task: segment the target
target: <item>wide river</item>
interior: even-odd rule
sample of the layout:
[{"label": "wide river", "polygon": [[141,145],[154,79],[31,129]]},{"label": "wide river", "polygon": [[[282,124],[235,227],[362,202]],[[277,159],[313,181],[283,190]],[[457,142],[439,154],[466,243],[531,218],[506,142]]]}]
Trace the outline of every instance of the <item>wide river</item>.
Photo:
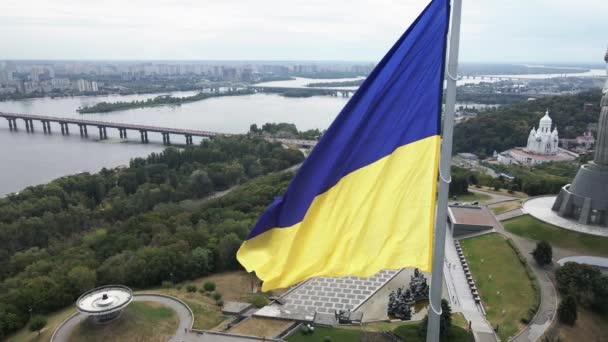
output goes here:
[{"label": "wide river", "polygon": [[[269,122],[288,122],[296,124],[300,130],[316,128],[323,129],[328,126],[348,100],[341,97],[288,98],[272,94],[261,94],[214,98],[173,107],[165,106],[137,109],[107,113],[82,115],[76,112],[77,108],[103,101],[120,101],[143,100],[157,95],[148,95],[75,97],[50,99],[46,98],[0,102],[0,111],[87,119],[168,127],[197,129],[230,133],[246,133],[253,122],[259,125]],[[127,164],[131,158],[146,155],[163,149],[161,134],[149,134],[150,144],[146,145],[139,143],[139,134],[135,131],[128,131],[130,142],[121,142],[115,129],[107,129],[109,139],[100,143],[96,127],[88,127],[89,139],[80,138],[77,126],[70,126],[70,136],[62,136],[60,126],[52,124],[52,135],[45,135],[39,122],[34,122],[35,134],[26,134],[24,122],[19,119],[17,132],[9,130],[8,121],[0,118],[0,171],[0,196],[20,190],[27,186],[43,183],[65,175],[86,171],[97,171],[104,167],[114,167]],[[172,143],[186,143],[183,136],[171,136]],[[195,92],[179,92],[172,95],[181,96],[191,95]]]},{"label": "wide river", "polygon": [[[74,117],[96,120],[204,130],[231,133],[246,133],[253,122],[259,125],[270,122],[285,122],[294,123],[301,130],[317,128],[325,130],[348,100],[341,97],[318,96],[307,98],[288,98],[272,94],[256,94],[252,95],[214,98],[177,106],[165,106],[119,111],[108,113],[82,115],[76,112],[77,108],[99,102],[142,100],[157,96],[157,94],[121,96],[115,95],[60,98],[45,98],[0,102],[0,111],[66,117]],[[121,141],[116,130],[108,129],[109,140],[99,142],[96,127],[89,127],[89,139],[80,138],[77,127],[71,126],[71,135],[62,137],[59,125],[52,125],[52,134],[44,135],[40,122],[34,122],[35,134],[26,133],[23,121],[18,121],[19,131],[10,131],[6,120],[0,118],[0,172],[0,196],[20,190],[26,186],[44,183],[61,176],[86,171],[96,172],[103,167],[114,167],[127,164],[131,158],[146,155],[163,149],[161,134],[149,134],[150,144],[139,144],[138,132],[129,131],[129,141]],[[292,81],[269,82],[264,85],[301,87],[307,83],[341,81],[346,80],[315,80],[299,78]],[[171,136],[171,142],[183,144],[186,140],[181,136]],[[172,95],[179,96],[191,95],[195,92],[179,92]]]}]

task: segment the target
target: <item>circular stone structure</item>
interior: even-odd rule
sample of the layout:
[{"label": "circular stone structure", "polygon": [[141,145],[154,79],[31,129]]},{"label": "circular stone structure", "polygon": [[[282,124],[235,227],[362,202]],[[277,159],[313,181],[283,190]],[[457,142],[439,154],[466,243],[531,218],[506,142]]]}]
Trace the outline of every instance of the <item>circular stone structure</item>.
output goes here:
[{"label": "circular stone structure", "polygon": [[132,290],[126,286],[116,285],[107,285],[90,290],[81,295],[76,302],[77,310],[84,315],[92,317],[96,321],[102,323],[108,322],[117,318],[133,299]]},{"label": "circular stone structure", "polygon": [[608,229],[595,225],[584,224],[576,220],[563,217],[556,212],[552,210],[552,205],[556,200],[557,196],[541,196],[528,199],[523,204],[523,211],[540,220],[555,226],[565,229],[587,234],[608,237]]}]

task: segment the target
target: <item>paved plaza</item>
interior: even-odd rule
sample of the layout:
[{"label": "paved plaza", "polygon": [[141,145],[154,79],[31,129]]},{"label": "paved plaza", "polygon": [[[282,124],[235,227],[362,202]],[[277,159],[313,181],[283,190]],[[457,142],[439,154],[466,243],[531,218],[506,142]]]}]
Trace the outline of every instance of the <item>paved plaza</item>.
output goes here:
[{"label": "paved plaza", "polygon": [[305,321],[313,321],[315,313],[332,314],[337,310],[349,310],[354,311],[403,270],[383,270],[370,278],[362,278],[351,276],[340,278],[321,277],[308,280],[298,286],[282,297],[284,304],[274,303],[259,310],[254,314],[255,316],[272,317]]},{"label": "paved plaza", "polygon": [[588,234],[600,236],[608,237],[608,228],[579,223],[579,222],[558,216],[556,212],[551,209],[554,202],[557,196],[541,196],[543,197],[538,197],[527,200],[523,205],[523,211],[540,220],[559,227],[566,229]]}]

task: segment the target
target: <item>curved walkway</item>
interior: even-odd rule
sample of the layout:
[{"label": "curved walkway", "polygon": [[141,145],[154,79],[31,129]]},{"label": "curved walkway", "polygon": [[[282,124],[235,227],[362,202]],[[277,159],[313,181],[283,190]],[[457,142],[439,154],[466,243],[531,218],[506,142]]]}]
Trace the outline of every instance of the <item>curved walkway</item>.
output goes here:
[{"label": "curved walkway", "polygon": [[532,256],[532,252],[536,246],[535,241],[525,239],[506,231],[498,219],[494,215],[498,227],[497,232],[511,239],[527,261],[534,273],[539,283],[541,300],[538,310],[531,322],[514,337],[509,341],[520,342],[528,342],[537,341],[548,329],[556,316],[558,301],[557,291],[549,277],[546,270],[537,265]]},{"label": "curved walkway", "polygon": [[[178,328],[170,340],[171,341],[179,342],[180,341],[189,340],[191,335],[189,332],[192,327],[194,321],[191,309],[183,302],[179,299],[167,296],[155,294],[134,294],[134,301],[140,301],[153,302],[171,308],[177,313],[179,320]],[[66,342],[75,327],[87,318],[87,316],[78,312],[69,317],[58,326],[51,338],[51,342]]]},{"label": "curved walkway", "polygon": [[489,191],[487,191],[479,189],[473,187],[469,187],[467,191],[488,196],[491,198],[489,200],[485,200],[484,199],[483,204],[490,205],[504,202],[508,202],[516,200],[521,200],[522,198],[511,196],[501,194]]}]

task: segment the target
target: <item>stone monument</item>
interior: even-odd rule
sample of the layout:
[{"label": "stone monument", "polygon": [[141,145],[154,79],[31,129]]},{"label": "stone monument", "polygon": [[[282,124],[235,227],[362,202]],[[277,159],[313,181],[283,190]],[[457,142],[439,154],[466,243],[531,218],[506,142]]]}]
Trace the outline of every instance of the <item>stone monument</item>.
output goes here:
[{"label": "stone monument", "polygon": [[113,320],[119,317],[123,309],[129,305],[133,299],[132,291],[127,287],[119,285],[107,285],[90,290],[81,295],[76,302],[77,310],[81,313],[93,318],[97,323],[105,323]]},{"label": "stone monument", "polygon": [[[580,223],[608,227],[608,79],[602,91],[601,110],[598,125],[598,130],[595,149],[594,160],[585,165],[582,165],[571,184],[565,185],[561,190],[552,207],[553,210],[557,212],[559,216],[575,219]],[[608,75],[608,50],[604,58],[607,65],[607,77]]]},{"label": "stone monument", "polygon": [[399,319],[406,320],[411,320],[412,316],[412,306],[416,303],[423,300],[428,300],[429,296],[429,287],[425,276],[416,268],[410,280],[409,288],[404,290],[398,287],[396,291],[392,291],[389,295],[389,302],[387,310],[387,314],[392,315]]}]

